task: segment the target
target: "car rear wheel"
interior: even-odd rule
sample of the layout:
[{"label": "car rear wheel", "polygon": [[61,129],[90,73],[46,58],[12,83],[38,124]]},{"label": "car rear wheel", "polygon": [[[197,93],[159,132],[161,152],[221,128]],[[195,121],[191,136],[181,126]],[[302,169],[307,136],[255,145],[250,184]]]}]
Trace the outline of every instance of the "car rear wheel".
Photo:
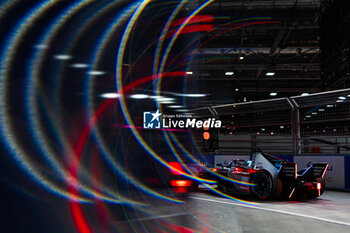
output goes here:
[{"label": "car rear wheel", "polygon": [[262,200],[271,198],[272,197],[273,189],[273,183],[272,179],[270,175],[267,171],[262,171],[264,172],[259,172],[254,174],[253,179],[253,183],[256,184],[256,185],[252,187],[252,195],[258,199]]}]

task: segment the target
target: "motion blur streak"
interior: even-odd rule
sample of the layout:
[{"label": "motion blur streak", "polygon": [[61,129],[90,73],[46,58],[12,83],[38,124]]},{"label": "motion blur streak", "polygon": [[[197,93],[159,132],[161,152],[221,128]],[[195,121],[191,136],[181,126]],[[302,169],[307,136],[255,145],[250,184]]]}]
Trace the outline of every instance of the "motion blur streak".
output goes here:
[{"label": "motion blur streak", "polygon": [[[206,23],[213,22],[214,18],[212,15],[196,15],[188,21],[187,25],[192,24],[198,23],[202,23],[204,22]],[[176,20],[171,23],[170,28],[174,27],[179,26],[185,22],[187,18],[183,18]]]},{"label": "motion blur streak", "polygon": [[[46,156],[43,157],[50,162],[51,166],[65,179],[68,181],[76,179],[68,174],[69,173],[64,172],[62,166],[60,166],[59,161],[55,159],[54,152],[48,147],[48,143],[43,140],[45,140],[45,136],[38,120],[39,116],[35,102],[35,91],[39,84],[39,80],[36,78],[41,75],[33,73],[30,77],[28,84],[28,100],[26,105],[29,113],[28,115],[32,126],[31,128],[32,134],[36,140],[36,145],[37,143],[39,149],[41,149]],[[120,203],[120,198],[111,193],[111,191],[107,192],[110,196],[112,194],[115,198],[108,197],[97,193],[93,191],[89,188],[84,185],[77,182],[74,182],[75,187],[79,187],[81,189],[86,193],[92,196],[97,196],[109,202]],[[70,15],[77,11],[82,7],[88,3],[86,0],[83,4],[79,2],[71,7],[60,15],[60,17],[55,21],[57,22],[50,24],[54,26],[59,27],[58,23],[62,24],[66,20],[68,19],[67,15]],[[34,62],[37,55],[35,53],[33,60],[31,71],[36,71],[35,67],[36,63]],[[131,202],[129,200],[121,198],[124,203],[142,204],[141,203]],[[42,43],[48,40],[46,37],[48,35],[51,30],[46,30],[48,31],[47,35],[44,35],[41,43]],[[70,148],[72,147],[65,142],[64,148]],[[64,138],[60,132],[60,137],[63,142]],[[60,127],[56,126],[56,131],[60,131]],[[55,117],[51,115],[51,119],[55,119]],[[48,102],[45,106],[49,106]],[[50,113],[55,111],[47,111]],[[31,80],[35,79],[34,81]],[[12,50],[15,51],[15,49]]]},{"label": "motion blur streak", "polygon": [[[196,232],[188,224],[176,223],[171,218],[148,224],[139,219],[145,218],[156,219],[163,217],[156,207],[163,205],[176,206],[188,221],[198,223],[213,231],[221,232],[190,209],[184,199],[170,188],[161,190],[143,183],[143,171],[131,170],[146,161],[158,175],[165,179],[164,171],[173,171],[177,178],[169,181],[168,185],[180,188],[180,192],[187,192],[193,184],[201,184],[214,193],[241,203],[252,205],[258,204],[229,196],[207,185],[216,182],[199,178],[186,162],[190,161],[208,172],[212,171],[201,164],[201,160],[188,150],[184,142],[174,135],[187,133],[194,150],[198,149],[190,130],[172,129],[143,130],[141,124],[142,114],[134,114],[146,103],[162,110],[162,105],[170,107],[155,97],[174,98],[174,104],[190,109],[179,90],[167,89],[174,82],[186,83],[191,76],[186,74],[187,62],[192,59],[195,63],[199,59],[192,56],[198,48],[192,48],[205,34],[211,40],[222,33],[223,27],[217,27],[216,19],[230,20],[227,16],[197,15],[214,0],[206,1],[198,7],[190,1],[130,1],[94,0],[58,1],[53,0],[37,1],[0,1],[0,25],[9,20],[8,32],[0,40],[0,135],[5,146],[7,157],[12,157],[15,168],[19,167],[32,182],[28,186],[48,192],[38,196],[41,203],[47,202],[55,208],[65,206],[66,216],[52,216],[58,224],[61,219],[70,223],[56,231],[75,229],[78,233],[105,232],[155,231]],[[264,22],[247,23],[248,20],[270,20],[269,16],[237,20],[224,25],[226,31]],[[118,94],[119,99],[101,99],[101,92]],[[153,27],[158,27],[149,38],[138,38],[140,32],[150,34],[147,30]],[[148,98],[142,99],[133,99],[129,96],[136,93],[143,94]],[[213,173],[221,178],[249,186],[254,184],[229,179]],[[31,193],[31,188],[18,186],[23,193]],[[179,167],[168,161],[169,157],[183,165]],[[146,65],[145,72],[139,69],[138,64]],[[11,15],[19,9],[18,17]],[[146,17],[151,17],[151,23],[147,22]],[[198,157],[205,157],[197,150]],[[129,162],[136,159],[136,165]],[[167,10],[160,12],[161,6]],[[162,91],[162,82],[166,84]],[[99,220],[97,226],[94,217]],[[139,42],[146,42],[138,47]]]},{"label": "motion blur streak", "polygon": [[3,51],[1,55],[0,88],[1,97],[0,108],[1,109],[0,114],[1,136],[6,144],[8,151],[12,153],[14,158],[25,172],[31,177],[44,187],[61,196],[71,199],[76,200],[77,198],[81,201],[88,202],[88,200],[84,198],[79,198],[62,189],[54,184],[36,171],[40,169],[25,155],[27,153],[11,130],[13,124],[9,116],[9,111],[6,98],[8,94],[8,90],[6,82],[8,70],[12,55],[15,51],[14,47],[16,42],[22,36],[21,32],[27,29],[39,15],[39,11],[44,11],[52,7],[53,7],[54,1],[44,1],[39,4],[25,16],[21,20],[6,40]]},{"label": "motion blur streak", "polygon": [[[165,54],[162,59],[162,61],[159,69],[159,73],[162,73],[166,63],[167,57],[177,37],[185,27],[188,22],[190,22],[193,17],[197,14],[206,6],[212,2],[213,1],[208,1],[204,3],[199,7],[185,20],[180,28],[176,31],[175,35],[172,39],[168,45],[166,49]],[[178,161],[183,163],[183,161],[181,161],[179,156],[176,152],[167,135],[166,132],[163,132],[163,136],[164,135],[168,145],[171,150],[173,154],[178,160]],[[230,181],[250,186],[254,186],[255,185],[250,183],[234,180],[229,179]],[[156,94],[159,95],[160,92],[161,78],[158,83]],[[231,198],[234,200],[243,202],[245,201],[235,198]],[[187,171],[194,175],[187,167],[185,164],[185,166]],[[226,195],[224,196],[228,197],[230,196]],[[161,106],[158,107],[161,109]],[[211,187],[207,185],[207,187]]]},{"label": "motion blur streak", "polygon": [[[38,112],[38,107],[36,103],[36,91],[41,91],[42,99],[45,103],[45,107],[48,108],[46,112],[50,115],[49,119],[55,132],[57,133],[57,137],[60,141],[63,148],[66,148],[68,154],[72,153],[71,145],[67,141],[62,130],[62,125],[58,125],[54,119],[58,118],[52,113],[56,112],[50,107],[50,104],[45,95],[39,88],[40,84],[39,76],[40,78],[39,65],[37,68],[37,60],[41,60],[44,52],[45,51],[39,50],[34,55],[32,60],[31,69],[32,74],[28,80],[28,86],[27,90],[28,100],[26,103],[32,134],[38,147],[45,156],[44,157],[61,177],[68,182],[76,179],[66,172],[58,159],[55,159],[58,157],[53,150],[49,147],[49,143],[46,139],[43,128],[40,123],[40,115]],[[51,26],[43,36],[39,44],[50,43],[50,37],[71,17],[67,17],[73,15],[89,2],[87,1],[83,1],[75,4],[60,15]],[[111,202],[119,203],[119,199],[112,191],[105,188],[103,189],[110,195],[114,197],[113,198],[100,194],[96,193],[85,185],[81,184],[78,182],[74,182],[75,186],[80,189],[85,193],[93,197],[97,195],[104,200]]]}]

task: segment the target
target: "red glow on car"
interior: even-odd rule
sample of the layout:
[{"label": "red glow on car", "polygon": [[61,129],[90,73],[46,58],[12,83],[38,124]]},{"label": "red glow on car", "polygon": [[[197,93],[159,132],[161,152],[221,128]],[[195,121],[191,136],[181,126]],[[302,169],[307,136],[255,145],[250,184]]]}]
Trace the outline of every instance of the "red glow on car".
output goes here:
[{"label": "red glow on car", "polygon": [[[172,175],[180,175],[182,174],[176,171],[177,170],[182,171],[184,171],[184,170],[180,162],[169,162],[169,165],[173,168],[175,168],[173,169],[170,169]],[[175,169],[176,169],[175,171],[174,169]]]},{"label": "red glow on car", "polygon": [[172,180],[171,182],[171,186],[176,187],[187,187],[191,186],[191,181],[187,180]]},{"label": "red glow on car", "polygon": [[212,168],[212,171],[215,172],[219,169],[216,168]]},{"label": "red glow on car", "polygon": [[321,183],[318,182],[316,186],[317,188],[317,190],[321,190]]}]

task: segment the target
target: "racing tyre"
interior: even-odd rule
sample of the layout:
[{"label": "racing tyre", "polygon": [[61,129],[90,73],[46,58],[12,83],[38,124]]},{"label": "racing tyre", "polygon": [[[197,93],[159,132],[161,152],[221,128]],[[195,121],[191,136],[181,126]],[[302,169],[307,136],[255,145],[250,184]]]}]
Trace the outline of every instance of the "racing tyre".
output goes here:
[{"label": "racing tyre", "polygon": [[252,190],[252,195],[256,198],[260,200],[268,199],[272,197],[273,193],[273,183],[271,175],[266,171],[262,171],[264,172],[258,172],[254,174],[252,183],[256,184],[256,185],[252,187],[251,192]]}]

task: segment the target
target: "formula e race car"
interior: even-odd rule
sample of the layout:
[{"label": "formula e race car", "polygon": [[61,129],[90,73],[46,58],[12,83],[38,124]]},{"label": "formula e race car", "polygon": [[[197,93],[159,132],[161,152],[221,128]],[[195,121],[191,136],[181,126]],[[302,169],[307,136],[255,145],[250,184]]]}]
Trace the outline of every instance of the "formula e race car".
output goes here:
[{"label": "formula e race car", "polygon": [[294,197],[311,198],[319,197],[324,192],[325,186],[325,181],[324,176],[329,164],[325,162],[313,162],[310,166],[297,172],[297,164],[294,162],[287,162],[281,159],[262,152],[255,152],[252,157],[252,161],[248,160],[233,159],[230,163],[216,164],[221,168],[212,168],[211,172],[207,171],[202,171],[199,177],[206,179],[217,181],[218,189],[224,192],[234,194],[247,194],[261,200],[275,198],[286,198],[290,199]]}]

